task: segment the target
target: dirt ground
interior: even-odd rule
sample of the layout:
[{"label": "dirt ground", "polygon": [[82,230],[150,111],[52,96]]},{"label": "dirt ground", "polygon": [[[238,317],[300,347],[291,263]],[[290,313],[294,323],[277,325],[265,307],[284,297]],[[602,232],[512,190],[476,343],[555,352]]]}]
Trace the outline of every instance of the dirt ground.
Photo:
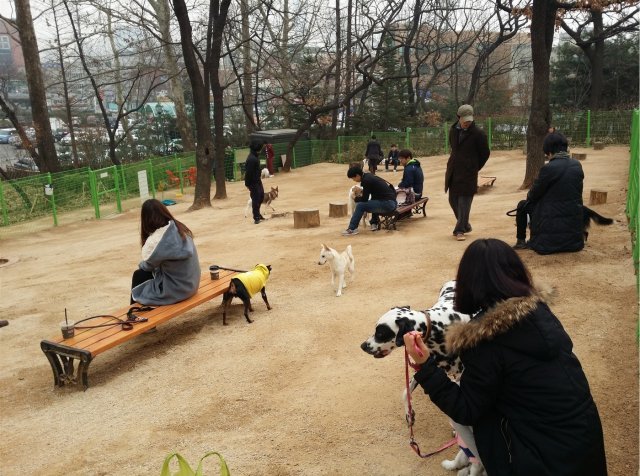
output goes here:
[{"label": "dirt ground", "polygon": [[[243,216],[248,194],[242,183],[227,183],[228,200],[214,202],[213,208],[187,213],[192,197],[168,192],[162,197],[179,201],[170,210],[193,230],[203,268],[211,264],[247,268],[261,261],[274,266],[267,290],[273,309],[268,312],[258,295],[254,299],[254,324],[245,323],[239,299],[234,302],[227,327],[222,326],[220,300],[208,303],[132,341],[98,356],[90,366],[90,388],[54,388],[51,369],[38,344],[57,334],[66,309],[72,320],[113,311],[127,304],[131,273],[139,261],[139,200],[130,200],[125,213],[100,220],[85,220],[39,231],[6,233],[0,241],[0,257],[10,261],[0,269],[3,317],[11,323],[0,331],[0,417],[0,474],[77,475],[157,475],[168,452],[178,451],[194,464],[209,449],[223,453],[233,475],[452,475],[440,467],[440,461],[456,454],[453,448],[423,461],[410,450],[401,401],[404,379],[403,354],[397,351],[384,359],[374,359],[360,350],[360,343],[370,335],[379,316],[395,304],[424,309],[432,305],[443,282],[454,277],[458,261],[468,242],[456,242],[451,236],[454,220],[442,187],[446,156],[423,158],[428,217],[400,223],[394,232],[362,230],[357,237],[341,237],[347,218],[328,218],[329,202],[345,201],[350,184],[345,165],[323,164],[306,167],[265,180],[265,187],[279,185],[280,197],[274,202],[277,212],[288,212],[258,225]],[[552,306],[574,341],[574,351],[582,362],[602,418],[610,476],[638,474],[638,348],[635,338],[638,312],[629,234],[624,213],[629,154],[627,147],[609,147],[602,151],[586,150],[584,199],[592,188],[608,190],[608,203],[592,208],[617,220],[611,227],[593,226],[586,248],[581,253],[540,256],[529,250],[521,252],[535,279],[556,286],[558,296]],[[515,242],[514,220],[504,215],[525,195],[518,189],[524,174],[525,158],[521,151],[494,151],[482,174],[498,177],[494,187],[475,197],[470,238],[493,237]],[[421,391],[415,395],[416,439],[424,450],[435,448],[451,437],[447,420]],[[339,299],[331,289],[329,267],[317,265],[321,242],[341,250],[351,243],[356,260],[356,278]],[[320,228],[293,229],[293,210],[318,207],[321,219]],[[397,184],[401,174],[383,173],[385,178]],[[208,474],[217,474],[211,461]]]}]

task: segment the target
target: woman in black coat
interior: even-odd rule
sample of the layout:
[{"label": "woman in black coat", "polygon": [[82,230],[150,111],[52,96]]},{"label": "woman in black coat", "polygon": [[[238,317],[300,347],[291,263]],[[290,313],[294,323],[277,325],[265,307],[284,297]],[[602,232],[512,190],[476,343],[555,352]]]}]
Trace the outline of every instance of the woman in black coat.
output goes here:
[{"label": "woman in black coat", "polygon": [[[561,133],[551,133],[544,139],[543,148],[545,155],[551,159],[543,166],[527,195],[527,201],[519,204],[516,219],[518,227],[516,249],[528,247],[541,254],[549,254],[559,252],[571,252],[583,250],[584,243],[583,202],[582,198],[584,174],[580,162],[570,157],[566,138]],[[526,233],[526,214],[530,214],[530,241],[523,246]]]},{"label": "woman in black coat", "polygon": [[[460,424],[472,426],[479,455],[489,476],[598,476],[607,474],[602,428],[596,406],[592,398],[586,377],[577,358],[572,352],[572,342],[558,319],[533,287],[528,271],[516,253],[503,241],[492,239],[480,239],[469,245],[461,260],[456,281],[455,310],[475,316],[469,323],[452,326],[446,337],[448,351],[459,355],[464,365],[460,386],[450,381],[444,371],[436,366],[419,334],[405,334],[405,346],[413,361],[420,366],[414,377],[436,405],[453,420]],[[422,358],[415,349],[414,342],[422,352]]]}]

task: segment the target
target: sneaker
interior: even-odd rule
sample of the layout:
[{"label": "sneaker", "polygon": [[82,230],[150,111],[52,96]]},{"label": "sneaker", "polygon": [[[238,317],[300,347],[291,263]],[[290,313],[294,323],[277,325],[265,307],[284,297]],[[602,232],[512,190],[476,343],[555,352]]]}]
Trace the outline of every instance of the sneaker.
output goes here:
[{"label": "sneaker", "polygon": [[397,169],[393,169],[393,172],[397,172]]},{"label": "sneaker", "polygon": [[468,226],[467,224],[466,231],[464,232],[468,233],[472,231],[472,228],[470,224]]},{"label": "sneaker", "polygon": [[344,236],[358,235],[358,231],[357,229],[353,230],[349,229],[345,229],[341,234]]},{"label": "sneaker", "polygon": [[529,247],[526,241],[522,239],[518,239],[515,245],[514,245],[511,247],[515,250],[528,249]]},{"label": "sneaker", "polygon": [[466,239],[464,233],[457,233],[455,236],[456,240],[459,241],[465,241]]},{"label": "sneaker", "polygon": [[254,222],[254,224],[260,224],[261,220],[259,219],[255,219]]},{"label": "sneaker", "polygon": [[374,231],[378,231],[380,229],[380,225],[376,223],[374,223],[370,225],[370,230],[376,232]]}]

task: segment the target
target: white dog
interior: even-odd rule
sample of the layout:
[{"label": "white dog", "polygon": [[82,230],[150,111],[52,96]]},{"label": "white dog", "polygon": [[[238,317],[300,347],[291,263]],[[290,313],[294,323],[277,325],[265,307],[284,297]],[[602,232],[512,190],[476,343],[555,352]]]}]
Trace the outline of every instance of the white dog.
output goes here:
[{"label": "white dog", "polygon": [[323,244],[322,246],[318,264],[322,265],[328,262],[332,273],[332,286],[335,288],[337,280],[336,297],[341,296],[343,288],[346,288],[347,284],[345,278],[345,272],[348,270],[350,274],[350,280],[353,281],[355,276],[355,260],[352,251],[351,245],[348,245],[346,249],[341,253]]},{"label": "white dog", "polygon": [[273,175],[271,175],[268,169],[266,167],[262,169],[261,173],[261,177],[262,179],[269,178],[273,177]]},{"label": "white dog", "polygon": [[[348,212],[349,216],[353,215],[356,205],[355,198],[362,196],[363,190],[361,186],[357,185],[353,185],[349,190],[348,195]],[[362,223],[365,227],[368,217],[368,212],[364,212],[362,219]]]}]

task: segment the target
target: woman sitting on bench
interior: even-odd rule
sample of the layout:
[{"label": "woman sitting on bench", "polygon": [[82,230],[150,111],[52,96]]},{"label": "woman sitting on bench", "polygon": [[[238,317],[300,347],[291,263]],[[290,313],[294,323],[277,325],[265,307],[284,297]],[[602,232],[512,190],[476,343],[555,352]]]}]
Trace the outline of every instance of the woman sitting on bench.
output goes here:
[{"label": "woman sitting on bench", "polygon": [[149,199],[143,203],[141,211],[141,233],[142,259],[137,270],[133,273],[131,299],[131,305],[135,302],[145,305],[165,305],[177,303],[194,295],[198,290],[201,274],[198,256],[193,240],[193,235],[190,229],[174,217],[163,203],[155,199]]}]

